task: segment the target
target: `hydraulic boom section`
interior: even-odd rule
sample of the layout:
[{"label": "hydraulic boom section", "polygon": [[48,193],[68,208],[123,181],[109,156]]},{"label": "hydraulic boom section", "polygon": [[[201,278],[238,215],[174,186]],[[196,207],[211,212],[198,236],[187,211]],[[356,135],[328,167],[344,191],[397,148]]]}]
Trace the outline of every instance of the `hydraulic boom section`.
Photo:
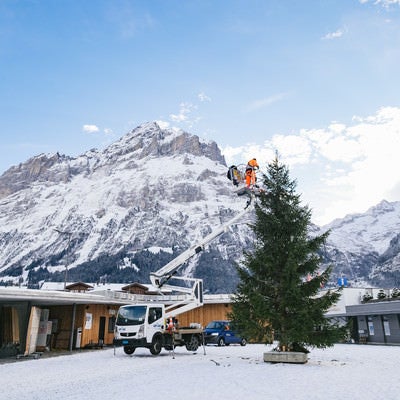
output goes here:
[{"label": "hydraulic boom section", "polygon": [[[228,230],[228,228],[238,223],[251,208],[247,207],[229,221],[223,224],[218,228],[213,231],[199,242],[199,243],[185,251],[156,272],[150,273],[150,279],[152,284],[156,287],[160,288],[166,284],[173,276],[176,280],[175,274],[182,266],[186,262],[192,257],[204,250],[205,246],[217,237]],[[185,291],[185,287],[181,289]]]}]

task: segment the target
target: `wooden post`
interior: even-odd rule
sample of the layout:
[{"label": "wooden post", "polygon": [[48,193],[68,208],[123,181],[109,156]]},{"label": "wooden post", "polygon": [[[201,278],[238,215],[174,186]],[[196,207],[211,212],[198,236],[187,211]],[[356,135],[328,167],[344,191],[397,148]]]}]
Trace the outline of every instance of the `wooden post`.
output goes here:
[{"label": "wooden post", "polygon": [[72,309],[71,328],[69,344],[69,351],[72,352],[73,344],[74,333],[75,325],[76,307],[76,303],[73,303],[72,307]]}]

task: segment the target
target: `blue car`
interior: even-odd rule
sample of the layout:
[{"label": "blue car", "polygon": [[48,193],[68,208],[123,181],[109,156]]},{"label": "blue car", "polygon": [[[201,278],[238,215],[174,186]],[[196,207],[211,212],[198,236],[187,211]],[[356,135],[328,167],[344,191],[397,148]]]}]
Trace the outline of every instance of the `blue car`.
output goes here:
[{"label": "blue car", "polygon": [[246,339],[238,334],[238,332],[231,326],[231,322],[227,320],[218,320],[216,321],[212,321],[208,324],[204,330],[204,336],[205,344],[216,344],[219,346],[227,346],[231,344],[239,344],[244,347],[247,343]]}]

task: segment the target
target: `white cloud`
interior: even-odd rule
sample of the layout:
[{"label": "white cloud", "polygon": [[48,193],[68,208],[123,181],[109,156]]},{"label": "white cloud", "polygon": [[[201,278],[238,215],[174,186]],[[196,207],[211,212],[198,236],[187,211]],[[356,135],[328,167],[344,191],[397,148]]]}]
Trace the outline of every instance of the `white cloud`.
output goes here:
[{"label": "white cloud", "polygon": [[175,114],[169,114],[169,120],[174,123],[179,125],[183,125],[186,129],[190,129],[194,127],[194,125],[198,123],[201,119],[198,115],[198,105],[190,102],[182,102],[179,106],[179,112]]},{"label": "white cloud", "polygon": [[203,92],[202,92],[198,94],[198,99],[202,102],[211,102],[211,98],[208,96]]},{"label": "white cloud", "polygon": [[[389,7],[392,5],[400,5],[400,0],[372,0],[373,4],[378,5],[380,4],[385,7]],[[370,2],[369,0],[359,0],[360,3],[363,4]]]},{"label": "white cloud", "polygon": [[400,193],[400,177],[397,173],[400,169],[400,108],[392,107],[380,108],[374,115],[363,117],[354,117],[350,126],[335,122],[323,129],[302,129],[298,134],[276,135],[261,145],[252,143],[239,147],[228,147],[222,150],[228,164],[240,164],[255,156],[262,167],[272,160],[276,149],[283,162],[289,166],[291,173],[297,180],[303,201],[312,207],[314,221],[320,224],[329,222],[338,217],[342,217],[349,213],[362,212],[384,199],[398,202]]},{"label": "white cloud", "polygon": [[169,121],[179,125],[183,125],[187,128],[192,128],[202,119],[199,113],[199,109],[203,103],[208,103],[212,101],[210,97],[206,95],[202,90],[196,96],[193,102],[189,101],[185,101],[180,103],[178,112],[169,114]]},{"label": "white cloud", "polygon": [[278,150],[280,156],[284,162],[290,165],[303,164],[309,162],[312,151],[310,144],[307,139],[300,136],[292,135],[275,135],[272,140],[272,147]]},{"label": "white cloud", "polygon": [[255,100],[249,104],[245,107],[245,112],[250,112],[258,110],[269,106],[272,104],[282,100],[283,99],[287,96],[287,93],[280,93],[261,99]]},{"label": "white cloud", "polygon": [[91,124],[85,124],[82,129],[84,132],[89,133],[94,133],[99,132],[99,128],[95,125]]},{"label": "white cloud", "polygon": [[169,122],[167,122],[162,120],[158,120],[156,121],[158,125],[159,125],[161,129],[168,129],[170,126]]},{"label": "white cloud", "polygon": [[344,125],[335,123],[324,130],[302,130],[300,134],[305,138],[319,155],[324,157],[328,161],[338,162],[339,161],[348,163],[362,156],[362,150],[359,143],[354,138],[350,136]]},{"label": "white cloud", "polygon": [[171,121],[181,123],[179,122],[184,122],[189,120],[189,118],[190,114],[198,107],[190,103],[186,102],[182,102],[181,104],[180,102],[180,108],[178,114],[170,114],[170,117]]},{"label": "white cloud", "polygon": [[323,40],[331,40],[339,38],[344,35],[344,31],[345,30],[339,29],[334,32],[331,32],[322,37]]},{"label": "white cloud", "polygon": [[229,164],[236,163],[240,158],[242,162],[244,161],[241,156],[244,151],[244,147],[239,146],[239,147],[226,146],[222,151],[225,157]]}]

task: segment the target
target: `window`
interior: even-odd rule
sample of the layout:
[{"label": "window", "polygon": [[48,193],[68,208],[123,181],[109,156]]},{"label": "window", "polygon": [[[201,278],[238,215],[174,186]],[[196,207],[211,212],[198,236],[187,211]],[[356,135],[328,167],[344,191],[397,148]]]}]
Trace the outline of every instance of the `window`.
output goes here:
[{"label": "window", "polygon": [[373,322],[372,317],[368,317],[368,325],[369,335],[372,336],[374,335],[374,326]]},{"label": "window", "polygon": [[116,318],[115,316],[111,316],[110,318],[109,316],[108,323],[108,332],[110,333],[114,332]]},{"label": "window", "polygon": [[150,324],[156,321],[161,318],[162,318],[162,308],[158,307],[151,307],[149,310],[148,323]]}]

